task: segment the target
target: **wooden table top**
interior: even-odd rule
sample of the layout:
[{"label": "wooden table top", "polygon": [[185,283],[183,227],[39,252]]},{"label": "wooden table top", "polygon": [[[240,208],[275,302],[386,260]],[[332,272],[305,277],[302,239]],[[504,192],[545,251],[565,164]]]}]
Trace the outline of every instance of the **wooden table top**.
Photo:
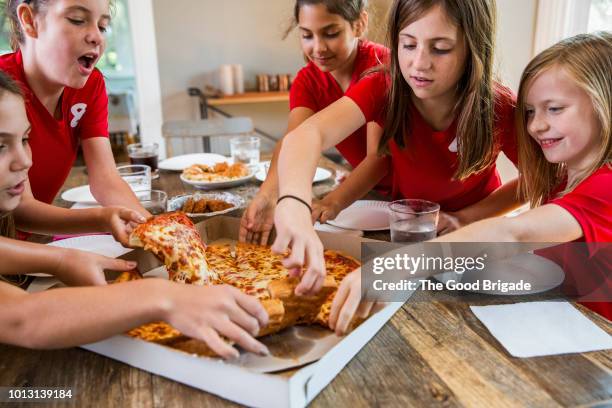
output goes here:
[{"label": "wooden table top", "polygon": [[[612,404],[612,351],[530,358],[514,358],[503,348],[469,309],[469,305],[490,304],[493,298],[485,295],[472,295],[468,303],[439,301],[432,293],[418,291],[313,401],[312,406],[349,406],[353,407],[390,406],[586,406]],[[149,373],[99,355],[77,348],[47,351],[30,350],[0,344],[0,386],[72,387],[75,391],[74,406],[116,407],[121,406],[231,406],[235,404],[213,395]],[[177,174],[162,172],[161,177],[153,182],[153,187],[166,190],[170,196],[192,191],[191,187],[181,184]],[[82,169],[76,168],[65,186],[69,188],[87,183]],[[604,319],[582,307],[576,306],[611,335],[612,325]],[[231,190],[248,198],[256,192],[258,184],[254,182]],[[334,180],[316,185],[316,194],[324,194],[334,186]],[[342,170],[338,165],[323,160],[322,165],[333,170]],[[365,235],[372,238],[389,240],[389,233]]]}]

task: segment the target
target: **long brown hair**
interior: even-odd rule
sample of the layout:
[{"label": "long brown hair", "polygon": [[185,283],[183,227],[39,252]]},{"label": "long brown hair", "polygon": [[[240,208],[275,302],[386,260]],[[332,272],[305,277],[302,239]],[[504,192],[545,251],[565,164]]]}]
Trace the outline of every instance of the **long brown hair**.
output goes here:
[{"label": "long brown hair", "polygon": [[[23,94],[21,89],[17,83],[1,70],[0,71],[0,100],[6,92],[23,97]],[[0,236],[11,238],[15,238],[16,234],[15,225],[12,212],[4,213],[5,214],[0,213]],[[0,275],[0,280],[6,281],[15,285],[20,286],[27,280],[27,276],[4,276]]]},{"label": "long brown hair", "polygon": [[516,117],[519,147],[519,170],[520,174],[519,193],[525,199],[530,201],[532,208],[540,205],[548,199],[554,190],[567,176],[566,166],[562,163],[551,163],[547,161],[540,146],[527,132],[526,96],[533,81],[541,73],[553,67],[563,68],[572,78],[576,84],[589,95],[601,127],[600,144],[596,160],[575,179],[569,181],[561,195],[568,193],[599,168],[612,162],[612,32],[600,32],[591,34],[581,34],[564,40],[541,52],[528,64],[523,73],[520,82]]},{"label": "long brown hair", "polygon": [[[14,80],[1,70],[0,71],[0,100],[6,92],[23,97],[22,91],[20,87]],[[0,236],[15,238],[15,227],[12,215],[11,213],[6,213],[4,214],[0,213]]]},{"label": "long brown hair", "polygon": [[384,132],[379,145],[379,152],[388,152],[388,142],[393,139],[400,148],[404,148],[410,143],[411,123],[408,113],[412,104],[412,90],[402,75],[398,59],[399,37],[400,31],[417,20],[435,5],[440,5],[450,19],[462,32],[469,50],[464,73],[457,85],[459,96],[454,109],[458,114],[457,136],[459,164],[454,177],[461,180],[486,169],[495,161],[497,150],[494,132],[494,101],[493,58],[496,21],[496,0],[395,0],[389,12],[387,31],[387,45],[391,51],[389,71],[390,83]]}]

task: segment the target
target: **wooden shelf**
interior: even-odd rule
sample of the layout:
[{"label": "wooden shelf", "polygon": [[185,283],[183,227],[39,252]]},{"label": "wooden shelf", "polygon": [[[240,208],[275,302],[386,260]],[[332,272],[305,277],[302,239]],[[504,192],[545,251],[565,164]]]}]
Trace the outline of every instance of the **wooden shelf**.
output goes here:
[{"label": "wooden shelf", "polygon": [[211,106],[216,106],[236,104],[264,103],[269,102],[283,102],[289,100],[289,92],[285,91],[281,92],[248,92],[241,94],[223,96],[218,98],[207,98],[207,104]]}]

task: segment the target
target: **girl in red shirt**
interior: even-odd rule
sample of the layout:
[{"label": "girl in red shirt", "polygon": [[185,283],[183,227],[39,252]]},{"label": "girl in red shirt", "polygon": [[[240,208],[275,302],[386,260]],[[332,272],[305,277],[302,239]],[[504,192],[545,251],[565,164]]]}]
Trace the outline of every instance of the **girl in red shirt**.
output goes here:
[{"label": "girl in red shirt", "polygon": [[[290,110],[288,131],[292,130],[314,114],[335,102],[356,86],[363,73],[387,59],[388,51],[386,47],[360,38],[366,30],[368,21],[366,9],[367,0],[297,0],[294,9],[294,24],[300,31],[301,48],[309,63],[298,72],[290,91]],[[340,210],[369,191],[378,181],[362,176],[373,171],[384,174],[388,171],[387,159],[375,155],[382,131],[381,127],[373,122],[352,129],[345,139],[336,144],[337,148],[354,169],[350,176],[334,191],[314,205],[312,218],[324,222],[335,217]],[[268,175],[257,194],[244,213],[241,224],[240,239],[265,244],[273,224],[274,210],[278,196],[277,159],[282,144],[278,143],[272,159]],[[389,193],[391,181],[389,177],[379,182],[379,190]]]},{"label": "girl in red shirt", "polygon": [[[495,35],[495,0],[478,0],[466,2],[444,1],[428,2],[413,0],[395,0],[389,13],[387,36],[391,50],[389,72],[379,72],[362,79],[342,98],[302,124],[285,138],[279,161],[279,196],[293,196],[278,203],[275,216],[275,224],[278,235],[273,248],[280,252],[291,246],[291,257],[285,261],[286,266],[296,268],[306,263],[308,267],[297,293],[308,293],[319,288],[325,274],[321,245],[305,213],[311,198],[311,178],[320,152],[342,140],[357,128],[372,120],[384,125],[384,133],[379,145],[379,151],[390,152],[393,165],[393,188],[395,197],[420,198],[438,202],[446,213],[461,210],[461,217],[442,217],[439,227],[450,231],[459,223],[465,223],[506,212],[519,204],[515,196],[517,181],[502,187],[494,164],[498,154],[502,149],[510,159],[516,161],[516,146],[513,125],[513,98],[509,90],[493,81],[493,47]],[[378,180],[382,175],[374,170],[362,177]]]},{"label": "girl in red shirt", "polygon": [[110,23],[109,1],[105,0],[28,0],[30,1],[8,1],[5,12],[13,27],[12,45],[15,52],[0,57],[0,68],[21,84],[25,96],[27,116],[32,126],[31,137],[33,165],[30,171],[30,186],[24,194],[23,208],[36,204],[35,198],[46,203],[51,203],[65,181],[76,158],[78,147],[82,147],[87,168],[92,194],[101,205],[124,205],[147,215],[130,188],[117,173],[108,137],[108,102],[103,76],[94,66],[105,50],[105,33]]},{"label": "girl in red shirt", "polygon": [[[612,35],[609,31],[591,34],[584,34],[563,40],[536,56],[527,66],[522,76],[518,96],[517,119],[519,146],[520,191],[524,199],[531,203],[531,209],[515,217],[498,217],[477,222],[433,241],[460,242],[514,242],[565,243],[536,253],[551,259],[563,267],[566,277],[562,287],[566,293],[608,319],[612,320],[612,79]],[[342,282],[332,310],[330,320],[338,332],[344,332],[358,307],[361,288],[359,270]],[[363,303],[360,312],[365,314],[372,305]]]},{"label": "girl in red shirt", "polygon": [[[31,127],[27,119],[20,87],[0,70],[0,258],[0,343],[40,349],[69,347],[94,342],[150,322],[166,321],[188,335],[206,342],[215,351],[225,357],[238,357],[238,351],[229,345],[220,335],[234,340],[251,351],[266,354],[266,347],[251,336],[267,323],[266,313],[258,300],[229,286],[201,287],[179,284],[161,279],[150,279],[106,285],[104,269],[123,271],[135,268],[137,263],[68,248],[60,248],[13,239],[15,226],[32,232],[76,233],[107,230],[120,240],[127,237],[130,222],[143,222],[143,218],[135,211],[120,207],[109,207],[73,210],[39,204],[40,213],[32,216],[27,226],[12,218],[15,209],[25,215],[29,211],[19,208],[32,162],[29,142]],[[6,282],[4,275],[25,274],[40,272],[49,273],[70,287],[30,294]]]}]

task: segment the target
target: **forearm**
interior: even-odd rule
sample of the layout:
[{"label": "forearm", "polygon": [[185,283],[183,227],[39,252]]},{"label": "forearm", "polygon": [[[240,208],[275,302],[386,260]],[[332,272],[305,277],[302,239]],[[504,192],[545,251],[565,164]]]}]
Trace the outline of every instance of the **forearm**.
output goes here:
[{"label": "forearm", "polygon": [[339,211],[347,207],[355,201],[361,198],[373,189],[380,180],[387,174],[388,168],[388,157],[380,157],[375,154],[370,154],[365,158],[337,188],[326,196],[325,199],[336,204],[336,207]]},{"label": "forearm", "polygon": [[495,218],[490,218],[478,221],[452,232],[435,239],[431,242],[519,242],[523,238],[520,229],[516,227],[516,223],[512,219],[504,217],[497,217]]},{"label": "forearm", "polygon": [[306,122],[301,126],[288,134],[283,141],[279,158],[278,178],[279,186],[279,196],[290,195],[294,195],[310,202],[312,198],[312,182],[320,155],[322,150],[321,135],[318,128]]},{"label": "forearm", "polygon": [[165,312],[170,306],[166,292],[168,283],[155,279],[148,279],[141,281],[136,281],[102,287],[70,288],[55,289],[33,294],[24,294],[2,299],[0,304],[0,342],[38,349],[61,348],[91,343],[149,322],[163,319]]},{"label": "forearm", "polygon": [[0,237],[0,256],[3,260],[0,263],[0,275],[5,275],[35,273],[45,273],[54,274],[61,262],[61,259],[64,253],[64,249],[29,242]]},{"label": "forearm", "polygon": [[472,223],[483,219],[500,216],[509,212],[525,204],[518,196],[518,178],[501,186],[484,199],[474,204],[459,211],[455,214],[464,225]]},{"label": "forearm", "polygon": [[28,199],[23,201],[14,213],[15,222],[18,229],[29,232],[48,235],[59,234],[72,234],[92,232],[109,232],[103,218],[102,212],[103,208],[81,209],[68,209],[54,206],[32,199]]}]

